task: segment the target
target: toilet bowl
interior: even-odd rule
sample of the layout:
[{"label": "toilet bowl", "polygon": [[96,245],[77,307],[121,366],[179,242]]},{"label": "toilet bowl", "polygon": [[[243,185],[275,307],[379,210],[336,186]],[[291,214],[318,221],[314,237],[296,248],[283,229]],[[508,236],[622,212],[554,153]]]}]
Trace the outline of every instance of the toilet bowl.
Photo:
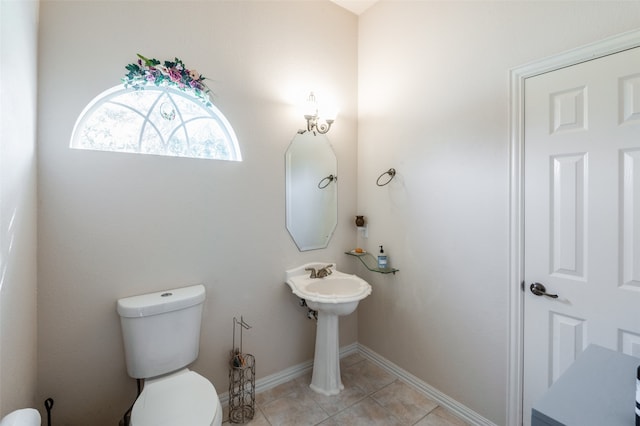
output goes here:
[{"label": "toilet bowl", "polygon": [[38,411],[32,408],[27,408],[14,411],[3,418],[0,422],[0,426],[41,426],[41,419],[40,415]]},{"label": "toilet bowl", "polygon": [[216,391],[212,383],[200,375],[185,368],[172,374],[158,378],[147,380],[143,390],[136,401],[132,410],[130,426],[159,426],[192,425],[215,426],[222,425],[222,408]]}]

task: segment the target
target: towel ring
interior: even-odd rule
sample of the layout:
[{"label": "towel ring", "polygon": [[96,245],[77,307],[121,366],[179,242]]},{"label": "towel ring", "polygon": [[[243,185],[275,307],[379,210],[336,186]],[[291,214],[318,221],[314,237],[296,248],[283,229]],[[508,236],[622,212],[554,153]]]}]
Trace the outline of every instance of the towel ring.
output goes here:
[{"label": "towel ring", "polygon": [[[337,181],[337,176],[335,176],[332,174],[330,174],[330,175],[322,179],[317,185],[319,189],[323,189],[327,187],[333,180]],[[322,183],[326,181],[326,183]]]},{"label": "towel ring", "polygon": [[[386,185],[390,183],[396,175],[396,171],[394,168],[390,168],[389,170],[383,173],[377,178],[376,182],[377,186],[381,187]],[[388,174],[390,176],[389,177],[387,181],[383,183],[379,183],[382,177]]]}]

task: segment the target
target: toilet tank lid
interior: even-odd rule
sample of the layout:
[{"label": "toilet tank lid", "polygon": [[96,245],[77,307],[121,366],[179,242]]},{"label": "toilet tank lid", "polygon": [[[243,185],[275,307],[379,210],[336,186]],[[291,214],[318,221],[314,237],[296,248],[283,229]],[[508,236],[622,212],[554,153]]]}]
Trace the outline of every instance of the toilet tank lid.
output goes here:
[{"label": "toilet tank lid", "polygon": [[201,284],[192,286],[129,297],[117,300],[117,312],[122,317],[144,317],[187,308],[202,303],[205,299],[205,289],[204,285]]}]

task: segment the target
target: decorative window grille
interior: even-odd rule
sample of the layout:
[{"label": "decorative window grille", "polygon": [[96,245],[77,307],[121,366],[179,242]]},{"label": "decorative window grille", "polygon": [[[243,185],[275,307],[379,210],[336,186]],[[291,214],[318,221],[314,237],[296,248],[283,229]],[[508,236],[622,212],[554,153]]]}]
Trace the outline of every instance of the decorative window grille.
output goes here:
[{"label": "decorative window grille", "polygon": [[221,112],[214,105],[207,104],[185,92],[171,87],[148,86],[141,90],[132,90],[120,85],[101,93],[81,113],[74,127],[70,144],[70,148],[183,157],[237,161],[242,160],[237,138],[230,124]]}]

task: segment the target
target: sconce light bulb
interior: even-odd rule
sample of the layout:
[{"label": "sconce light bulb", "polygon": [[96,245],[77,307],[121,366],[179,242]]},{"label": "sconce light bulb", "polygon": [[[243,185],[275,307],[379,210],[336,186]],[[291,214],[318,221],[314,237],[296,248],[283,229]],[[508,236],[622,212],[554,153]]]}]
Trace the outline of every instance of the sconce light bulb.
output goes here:
[{"label": "sconce light bulb", "polygon": [[322,108],[322,114],[325,120],[329,123],[333,123],[338,115],[338,111],[336,107],[331,105],[327,105]]},{"label": "sconce light bulb", "polygon": [[317,101],[313,92],[310,92],[309,96],[306,101],[305,106],[304,115],[306,119],[310,118],[317,117],[318,111]]}]

